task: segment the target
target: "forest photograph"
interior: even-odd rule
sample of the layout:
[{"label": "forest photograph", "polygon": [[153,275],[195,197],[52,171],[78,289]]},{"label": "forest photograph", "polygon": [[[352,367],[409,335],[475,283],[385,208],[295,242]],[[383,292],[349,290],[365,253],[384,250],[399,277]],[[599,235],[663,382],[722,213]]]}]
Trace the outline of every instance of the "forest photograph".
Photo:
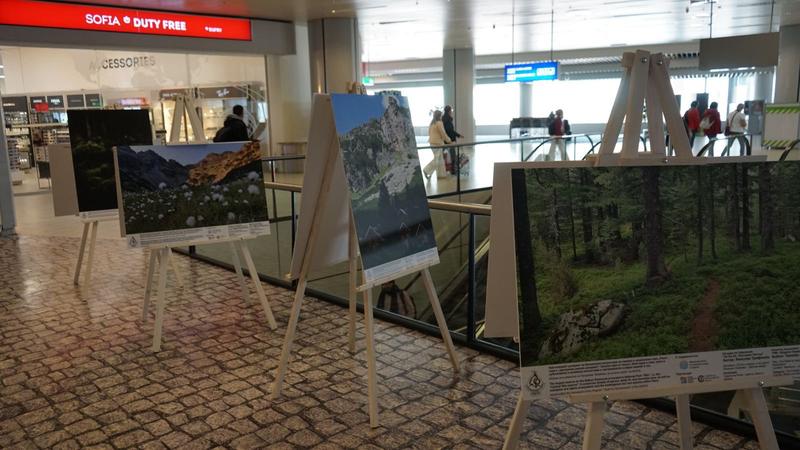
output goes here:
[{"label": "forest photograph", "polygon": [[800,344],[800,288],[800,162],[765,163],[717,163],[705,165],[600,168],[516,169],[512,171],[514,218],[519,290],[520,353],[522,366],[527,366],[719,350]]},{"label": "forest photograph", "polygon": [[112,151],[113,147],[124,145],[152,145],[152,138],[149,110],[106,110],[76,109],[68,111],[68,123],[79,211],[84,212],[111,210],[118,208],[115,180],[114,158]]}]

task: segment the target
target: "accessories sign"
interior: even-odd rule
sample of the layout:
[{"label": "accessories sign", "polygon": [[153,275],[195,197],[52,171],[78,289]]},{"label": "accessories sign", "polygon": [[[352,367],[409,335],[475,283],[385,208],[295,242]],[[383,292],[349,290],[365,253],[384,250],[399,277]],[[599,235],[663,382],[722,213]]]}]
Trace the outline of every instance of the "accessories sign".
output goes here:
[{"label": "accessories sign", "polygon": [[74,4],[64,4],[32,0],[0,0],[0,25],[10,25],[111,32],[235,40],[251,40],[251,24],[249,19],[230,18],[196,15]]}]

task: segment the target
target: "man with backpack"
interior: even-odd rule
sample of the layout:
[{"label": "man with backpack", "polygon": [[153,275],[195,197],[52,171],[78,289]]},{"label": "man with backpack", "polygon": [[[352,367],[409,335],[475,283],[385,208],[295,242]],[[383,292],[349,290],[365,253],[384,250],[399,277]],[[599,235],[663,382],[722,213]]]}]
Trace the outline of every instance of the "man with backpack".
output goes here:
[{"label": "man with backpack", "polygon": [[695,137],[699,129],[700,124],[701,120],[697,101],[692,101],[689,109],[684,113],[683,120],[689,137],[690,145],[693,149]]},{"label": "man with backpack", "polygon": [[551,144],[548,156],[548,160],[553,161],[555,158],[555,151],[557,147],[561,156],[561,160],[567,160],[566,146],[563,136],[567,135],[571,135],[571,131],[569,123],[567,120],[563,119],[563,110],[559,109],[555,113],[554,117],[550,122],[548,128],[548,133],[551,139]]},{"label": "man with backpack", "polygon": [[218,130],[212,142],[238,142],[250,140],[248,129],[246,124],[244,121],[244,108],[240,105],[235,105],[232,110],[232,114],[228,115],[222,128]]}]

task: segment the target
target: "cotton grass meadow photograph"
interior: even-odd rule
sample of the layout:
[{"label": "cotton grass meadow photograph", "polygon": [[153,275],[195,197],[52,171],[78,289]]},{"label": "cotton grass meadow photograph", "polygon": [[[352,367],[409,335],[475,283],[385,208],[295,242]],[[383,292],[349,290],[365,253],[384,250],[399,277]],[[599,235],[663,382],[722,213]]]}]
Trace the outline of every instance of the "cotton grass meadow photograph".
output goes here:
[{"label": "cotton grass meadow photograph", "polygon": [[116,161],[120,185],[121,209],[124,220],[125,234],[135,234],[268,221],[260,148],[258,143],[243,143],[239,142],[197,145],[117,147],[116,152]]}]

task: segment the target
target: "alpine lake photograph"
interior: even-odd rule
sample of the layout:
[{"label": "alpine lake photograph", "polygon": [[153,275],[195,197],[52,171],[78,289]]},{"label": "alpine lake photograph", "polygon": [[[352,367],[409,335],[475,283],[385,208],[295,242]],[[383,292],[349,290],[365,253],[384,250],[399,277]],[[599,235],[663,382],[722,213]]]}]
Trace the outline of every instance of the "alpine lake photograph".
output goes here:
[{"label": "alpine lake photograph", "polygon": [[339,143],[342,153],[345,173],[350,189],[351,203],[364,267],[368,269],[434,248],[436,244],[421,171],[407,99],[397,96],[335,95],[331,95]]}]

